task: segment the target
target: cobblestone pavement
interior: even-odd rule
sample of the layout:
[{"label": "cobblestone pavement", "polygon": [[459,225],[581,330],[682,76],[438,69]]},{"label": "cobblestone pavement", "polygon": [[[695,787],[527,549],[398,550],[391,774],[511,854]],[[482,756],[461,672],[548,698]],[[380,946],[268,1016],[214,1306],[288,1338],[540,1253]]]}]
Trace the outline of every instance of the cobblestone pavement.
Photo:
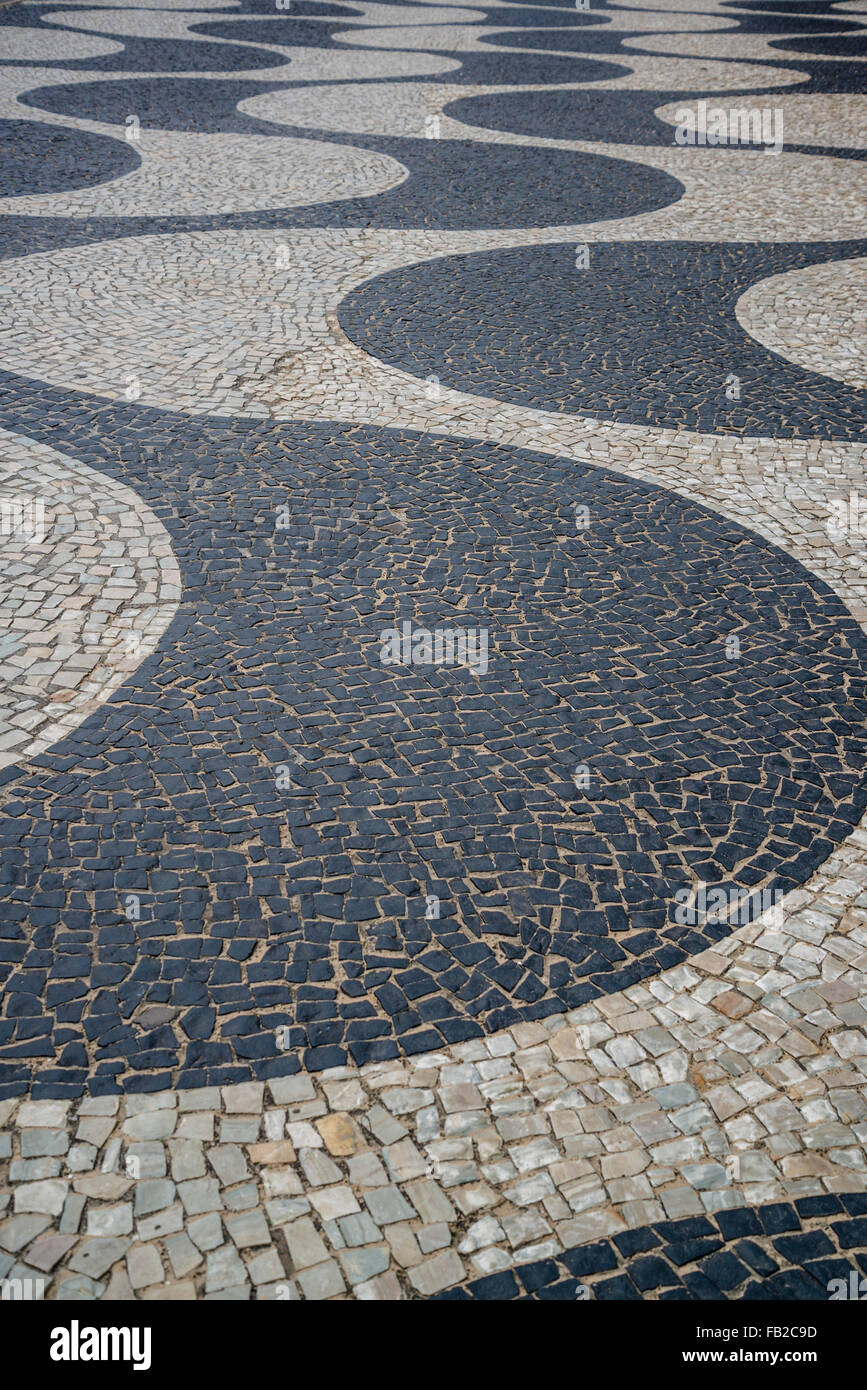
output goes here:
[{"label": "cobblestone pavement", "polygon": [[27,0],[0,8],[0,459],[0,1275],[49,1300],[827,1300],[867,1272],[867,628],[863,185],[865,5],[687,0],[471,5],[314,0],[145,0],[97,4]]}]

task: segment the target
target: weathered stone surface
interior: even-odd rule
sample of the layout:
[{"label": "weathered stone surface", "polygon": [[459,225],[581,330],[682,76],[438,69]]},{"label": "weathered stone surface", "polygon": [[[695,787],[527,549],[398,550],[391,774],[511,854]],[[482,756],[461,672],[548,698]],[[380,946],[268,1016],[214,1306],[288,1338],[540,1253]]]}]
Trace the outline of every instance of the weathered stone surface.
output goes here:
[{"label": "weathered stone surface", "polygon": [[[0,1010],[0,1278],[44,1276],[50,1300],[428,1298],[494,1275],[499,1289],[568,1288],[568,1251],[598,1245],[591,1296],[685,1290],[764,1283],[773,1258],[796,1289],[806,1262],[858,1259],[867,1171],[867,831],[862,827],[865,624],[862,359],[855,315],[861,206],[853,151],[860,137],[852,63],[824,63],[808,97],[772,88],[787,121],[784,153],[682,148],[664,134],[691,83],[729,109],[781,52],[743,21],[737,33],[680,10],[674,35],[641,34],[672,19],[633,6],[603,26],[612,54],[625,33],[631,78],[605,78],[607,55],[547,46],[587,38],[578,22],[496,37],[493,12],[437,28],[437,50],[409,46],[395,12],[387,48],[310,48],[284,19],[269,88],[243,104],[270,124],[268,136],[227,129],[225,80],[255,49],[226,44],[224,81],[198,80],[193,133],[178,116],[176,73],[151,83],[138,148],[128,149],[108,83],[57,83],[33,122],[6,122],[10,177],[0,238],[10,315],[0,323],[0,377],[11,428],[2,433],[0,663],[4,980]],[[65,61],[103,63],[77,28],[56,35],[18,5],[0,85],[12,112]],[[380,626],[403,618],[412,614],[486,633],[487,663],[382,661]],[[151,58],[168,39],[205,62],[214,44],[176,15],[134,4],[99,22]],[[681,900],[706,887],[757,888],[780,877],[786,900],[719,925]],[[658,1226],[683,1219],[724,1249],[677,1264]],[[27,498],[45,506],[45,535],[25,544],[11,523]],[[742,1261],[733,1232],[755,1220],[760,1270]],[[218,9],[227,38],[255,22]],[[119,224],[135,219],[135,274]]]}]

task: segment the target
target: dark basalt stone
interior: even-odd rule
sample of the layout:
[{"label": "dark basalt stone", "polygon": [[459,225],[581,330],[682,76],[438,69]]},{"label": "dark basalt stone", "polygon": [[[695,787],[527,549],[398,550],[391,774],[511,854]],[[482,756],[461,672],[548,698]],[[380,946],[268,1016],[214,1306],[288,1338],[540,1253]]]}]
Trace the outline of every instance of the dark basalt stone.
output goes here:
[{"label": "dark basalt stone", "polygon": [[82,189],[117,178],[135,168],[141,162],[133,144],[95,133],[21,120],[0,120],[0,186],[5,197],[22,196]]},{"label": "dark basalt stone", "polygon": [[743,330],[734,315],[738,298],[758,280],[812,264],[865,254],[863,242],[754,245],[668,243],[593,243],[586,268],[579,265],[574,243],[454,256],[390,273],[356,289],[341,303],[339,317],[346,334],[371,354],[418,377],[436,374],[451,387],[532,407],[670,428],[764,436],[863,439],[867,393],[791,364],[763,347]]},{"label": "dark basalt stone", "polygon": [[[124,1079],[157,1068],[251,1075],[415,1052],[558,1011],[649,976],[718,940],[725,926],[677,921],[675,893],[698,877],[744,891],[802,883],[859,819],[867,794],[855,769],[864,762],[866,637],[831,592],[786,555],[700,506],[604,470],[470,441],[351,426],[200,420],[90,400],[4,377],[4,422],[132,485],[166,523],[184,575],[184,603],[157,650],[99,712],[29,766],[4,774],[0,865],[7,1018],[16,1031],[0,1048],[0,1085],[53,1054],[52,1029],[76,1024]],[[381,633],[406,619],[423,628],[469,626],[489,632],[490,668],[381,664]],[[186,1024],[138,1028],[135,1010],[158,1003],[182,1009]],[[741,658],[729,660],[721,633],[741,634]],[[588,507],[588,529],[575,531],[576,505]],[[589,788],[573,780],[577,763],[592,770]],[[36,1018],[49,1022],[36,1041],[26,1032]],[[439,897],[439,917],[425,915],[429,896]]]},{"label": "dark basalt stone", "polygon": [[[811,1301],[844,1300],[861,1287],[867,1256],[867,1227],[849,1235],[858,1222],[845,1220],[848,1212],[861,1206],[863,1193],[785,1203],[790,1228],[799,1233],[789,1238],[772,1239],[775,1215],[781,1204],[719,1212],[703,1217],[662,1222],[515,1267],[511,1270],[465,1282],[435,1296],[435,1301],[601,1301],[646,1298],[664,1301],[748,1300]],[[816,1217],[837,1215],[829,1228]],[[759,1239],[738,1239],[746,1228]],[[717,1346],[709,1337],[703,1346]]]}]

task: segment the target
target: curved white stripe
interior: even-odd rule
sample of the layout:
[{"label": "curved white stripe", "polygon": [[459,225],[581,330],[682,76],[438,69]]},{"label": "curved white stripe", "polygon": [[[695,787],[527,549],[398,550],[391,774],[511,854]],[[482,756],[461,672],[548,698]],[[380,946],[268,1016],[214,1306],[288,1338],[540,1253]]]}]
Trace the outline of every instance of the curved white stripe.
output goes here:
[{"label": "curved white stripe", "polygon": [[158,518],[136,493],[75,459],[28,438],[4,430],[0,432],[0,718],[0,768],[31,758],[63,738],[101,706],[154,650],[175,613],[181,594],[181,579],[168,534]]},{"label": "curved white stripe", "polygon": [[[867,388],[867,341],[864,334],[867,323],[867,257],[816,265],[770,277],[752,286],[736,301],[735,314],[744,330],[770,350],[808,370],[818,372],[861,389]],[[867,509],[865,505],[864,529],[867,533]]]},{"label": "curved white stripe", "polygon": [[7,214],[78,217],[136,216],[143,217],[247,212],[368,196],[397,186],[410,175],[405,166],[385,155],[330,142],[259,136],[142,131],[134,143],[142,164],[119,177],[88,188],[67,192],[3,198],[0,206]]}]

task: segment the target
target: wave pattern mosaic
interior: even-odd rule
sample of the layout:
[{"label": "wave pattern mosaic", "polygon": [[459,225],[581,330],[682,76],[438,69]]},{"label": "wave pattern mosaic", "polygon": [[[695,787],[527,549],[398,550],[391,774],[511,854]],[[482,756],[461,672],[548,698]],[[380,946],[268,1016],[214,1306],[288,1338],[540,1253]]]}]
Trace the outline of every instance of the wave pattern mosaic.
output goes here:
[{"label": "wave pattern mosaic", "polygon": [[0,11],[0,615],[0,1277],[34,1281],[47,1299],[822,1299],[867,1259],[867,656],[863,180],[863,17],[853,4],[539,5],[230,0],[124,5],[21,0]]}]

